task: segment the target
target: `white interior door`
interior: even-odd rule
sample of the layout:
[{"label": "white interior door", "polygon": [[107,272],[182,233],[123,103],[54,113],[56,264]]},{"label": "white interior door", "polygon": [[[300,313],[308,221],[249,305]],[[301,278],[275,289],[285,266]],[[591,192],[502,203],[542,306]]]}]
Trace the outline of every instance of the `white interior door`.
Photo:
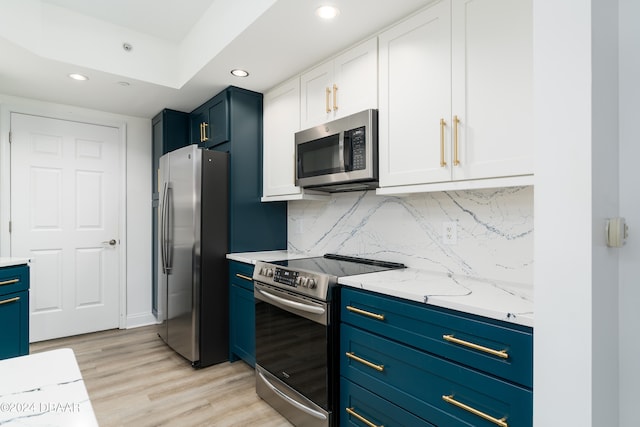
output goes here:
[{"label": "white interior door", "polygon": [[119,203],[120,197],[119,132],[118,128],[12,113],[11,118],[11,256],[31,257],[30,328],[30,342],[114,328],[119,326],[119,285],[120,269]]}]

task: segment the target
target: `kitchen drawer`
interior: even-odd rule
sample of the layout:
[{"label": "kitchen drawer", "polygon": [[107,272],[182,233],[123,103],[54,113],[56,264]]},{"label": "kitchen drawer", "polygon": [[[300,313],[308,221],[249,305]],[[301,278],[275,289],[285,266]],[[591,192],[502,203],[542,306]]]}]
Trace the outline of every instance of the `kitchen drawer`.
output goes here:
[{"label": "kitchen drawer", "polygon": [[[404,345],[342,323],[341,327],[340,362],[340,373],[344,377],[421,418],[440,426],[455,427],[495,427],[495,423],[483,418],[480,413],[497,420],[503,419],[510,426],[526,427],[532,425],[532,392],[527,389]],[[447,400],[452,398],[469,408],[464,409]],[[472,410],[480,411],[473,414]]]},{"label": "kitchen drawer", "polygon": [[[388,337],[414,347],[532,388],[533,366],[533,344],[532,329],[518,325],[510,325],[505,322],[496,321],[414,302],[343,287],[341,291],[342,306],[341,311],[341,321]],[[447,341],[447,338],[461,341]]]},{"label": "kitchen drawer", "polygon": [[4,359],[19,356],[25,355],[29,353],[29,293],[26,289],[22,291],[9,294],[0,295],[0,330],[0,359]]},{"label": "kitchen drawer", "polygon": [[340,404],[339,408],[340,426],[348,426],[361,427],[369,424],[358,417],[358,415],[374,425],[390,427],[396,426],[419,427],[435,427],[433,425],[378,396],[344,378],[340,378]]},{"label": "kitchen drawer", "polygon": [[235,261],[229,261],[229,265],[230,283],[233,285],[239,286],[248,290],[253,293],[253,284],[252,277],[254,268],[254,264],[247,264]]},{"label": "kitchen drawer", "polygon": [[4,295],[22,291],[29,289],[29,267],[25,265],[20,266],[16,266],[0,268],[0,295]]}]

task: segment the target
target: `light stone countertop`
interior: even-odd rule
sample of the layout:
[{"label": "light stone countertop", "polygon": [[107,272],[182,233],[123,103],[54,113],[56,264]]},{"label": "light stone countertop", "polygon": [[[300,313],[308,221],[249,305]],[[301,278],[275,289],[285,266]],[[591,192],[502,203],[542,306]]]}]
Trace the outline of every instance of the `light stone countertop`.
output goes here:
[{"label": "light stone countertop", "polygon": [[318,255],[300,253],[283,250],[279,250],[277,251],[245,252],[243,253],[231,253],[226,255],[226,258],[232,260],[249,264],[256,264],[257,261],[262,261],[269,262],[283,260],[312,257]]},{"label": "light stone countertop", "polygon": [[17,265],[28,264],[31,260],[27,258],[11,257],[0,257],[0,268],[5,267],[15,266]]},{"label": "light stone countertop", "polygon": [[407,268],[339,278],[338,282],[342,285],[371,291],[404,299],[446,308],[530,327],[534,326],[533,286],[529,286],[446,274],[411,268]]},{"label": "light stone countertop", "polygon": [[99,427],[80,371],[73,350],[66,348],[2,360],[0,360],[0,425],[15,427],[43,426],[76,427]]},{"label": "light stone countertop", "polygon": [[[338,283],[344,286],[367,290],[412,301],[419,302],[525,326],[534,327],[533,285],[510,283],[448,274],[413,268],[407,268],[338,278]],[[281,251],[265,251],[228,254],[227,259],[253,264],[257,261],[271,261],[310,257],[315,255]]]}]

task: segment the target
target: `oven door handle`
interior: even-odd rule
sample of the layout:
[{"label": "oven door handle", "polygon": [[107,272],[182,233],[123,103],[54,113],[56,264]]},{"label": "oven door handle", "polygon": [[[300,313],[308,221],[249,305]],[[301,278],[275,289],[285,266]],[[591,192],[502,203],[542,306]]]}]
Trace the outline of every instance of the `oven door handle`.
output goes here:
[{"label": "oven door handle", "polygon": [[268,292],[264,291],[260,289],[256,289],[260,294],[264,296],[285,306],[302,311],[309,313],[316,314],[325,314],[325,309],[320,307],[312,306],[306,304],[293,301],[274,295]]},{"label": "oven door handle", "polygon": [[266,385],[281,398],[302,411],[314,417],[322,420],[326,420],[327,418],[324,414],[308,407],[301,403],[293,399],[285,394],[269,382],[269,381],[261,372],[257,371],[257,373]]}]

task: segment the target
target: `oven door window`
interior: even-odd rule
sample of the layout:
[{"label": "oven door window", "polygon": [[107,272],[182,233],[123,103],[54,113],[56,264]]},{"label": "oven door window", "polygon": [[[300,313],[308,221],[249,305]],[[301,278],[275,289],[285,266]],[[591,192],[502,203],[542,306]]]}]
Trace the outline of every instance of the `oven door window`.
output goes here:
[{"label": "oven door window", "polygon": [[335,134],[323,138],[300,144],[297,146],[298,154],[297,164],[298,172],[298,178],[304,178],[343,172],[345,171],[344,162],[341,158],[342,152],[340,148],[340,134]]},{"label": "oven door window", "polygon": [[288,385],[324,409],[328,411],[328,352],[328,327],[292,313],[263,301],[256,299],[256,363]]}]

